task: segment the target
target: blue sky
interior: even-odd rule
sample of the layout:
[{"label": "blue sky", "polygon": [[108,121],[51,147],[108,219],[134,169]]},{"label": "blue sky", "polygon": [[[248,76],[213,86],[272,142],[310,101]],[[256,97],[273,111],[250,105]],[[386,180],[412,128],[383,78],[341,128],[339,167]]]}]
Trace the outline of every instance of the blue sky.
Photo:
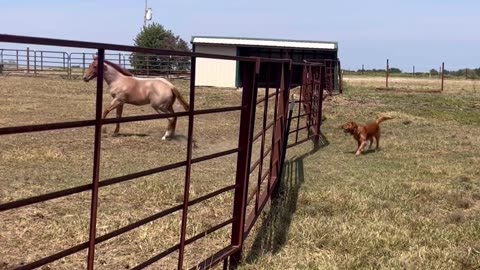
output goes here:
[{"label": "blue sky", "polygon": [[[396,0],[346,0],[342,1],[302,0],[293,1],[277,0],[238,0],[234,1],[222,0],[148,0],[150,6],[153,10],[153,20],[164,25],[189,42],[192,35],[212,35],[338,41],[340,57],[344,68],[359,69],[363,63],[366,68],[384,68],[386,58],[390,58],[391,66],[410,71],[415,64],[417,70],[426,70],[439,67],[444,60],[448,69],[457,69],[465,67],[480,67],[480,36],[478,32],[480,28],[480,1],[476,0]],[[0,20],[0,33],[93,41],[131,45],[143,22],[144,0],[79,0],[75,1],[57,0],[0,0],[1,13]],[[0,44],[0,48],[12,47],[12,45]],[[21,48],[26,45],[14,45]]]}]

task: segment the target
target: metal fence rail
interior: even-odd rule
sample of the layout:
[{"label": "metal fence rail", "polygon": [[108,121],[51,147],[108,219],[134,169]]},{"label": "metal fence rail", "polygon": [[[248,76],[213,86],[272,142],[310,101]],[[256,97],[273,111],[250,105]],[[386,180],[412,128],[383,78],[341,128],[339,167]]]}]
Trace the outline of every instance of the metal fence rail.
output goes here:
[{"label": "metal fence rail", "polygon": [[[63,78],[74,79],[80,79],[83,74],[93,60],[92,53],[78,52],[70,52],[37,50],[33,50],[28,47],[25,49],[0,49],[0,64],[6,74],[17,74],[40,75],[59,76]],[[168,77],[188,76],[190,73],[190,57],[171,55],[159,55],[142,53],[120,52],[118,53],[105,53],[105,59],[118,64],[124,68],[130,70],[133,74],[144,76],[155,76],[162,75]]]},{"label": "metal fence rail", "polygon": [[[95,247],[99,244],[153,221],[160,219],[172,213],[182,211],[180,237],[177,244],[159,252],[149,259],[132,268],[142,269],[177,251],[179,255],[177,268],[182,269],[186,246],[228,225],[232,226],[230,244],[222,249],[215,251],[196,266],[200,269],[208,269],[223,261],[225,267],[235,268],[241,260],[243,244],[268,201],[278,187],[288,140],[288,107],[292,64],[291,60],[251,58],[149,49],[129,46],[7,35],[0,35],[0,42],[20,43],[96,49],[100,68],[107,57],[117,56],[120,65],[124,59],[120,55],[106,55],[104,50],[123,51],[167,57],[173,56],[184,59],[188,58],[190,73],[190,111],[158,115],[146,115],[126,117],[115,119],[102,119],[103,68],[97,69],[95,119],[80,121],[57,123],[48,123],[26,126],[0,127],[0,136],[4,135],[83,127],[95,127],[94,141],[92,183],[63,190],[0,204],[0,212],[11,210],[91,190],[89,235],[88,240],[18,267],[18,269],[34,269],[88,248],[87,269],[94,270]],[[183,161],[100,181],[101,129],[103,125],[124,122],[133,122],[167,118],[172,116],[188,118],[188,137],[186,157]],[[101,188],[121,183],[176,168],[185,168],[183,202],[135,222],[100,236],[96,233],[97,225],[98,195]],[[242,94],[241,103],[237,106],[200,110],[195,109],[195,71],[197,57],[232,60],[238,61],[242,70]],[[192,139],[195,115],[240,111],[240,126],[236,148],[196,158],[192,157]],[[237,155],[235,183],[194,199],[189,199],[191,170],[193,164],[229,155]],[[304,68],[303,96],[299,102],[298,119],[306,117],[305,125],[309,136],[315,140],[319,137],[322,102],[321,65],[316,63],[300,63]],[[189,238],[186,237],[186,228],[190,207],[221,194],[234,191],[232,215],[225,220]],[[271,70],[280,70],[280,82],[267,81],[264,99],[257,99],[259,73],[261,68],[265,68],[269,77]],[[254,135],[256,109],[260,104],[264,107],[260,133]],[[65,69],[71,67],[73,59],[82,63],[81,68],[86,65],[87,55],[69,54]],[[252,145],[257,140],[261,141],[260,158],[252,162]],[[267,122],[268,110],[272,105],[274,110],[272,123]],[[293,132],[298,132],[303,129],[298,123]],[[247,212],[247,208],[250,203],[254,204],[253,210]],[[249,195],[249,185],[254,187],[253,195]],[[260,168],[258,174],[252,174],[256,167]],[[263,162],[268,155],[271,161]],[[261,187],[266,184],[267,188],[262,191]],[[271,137],[266,136],[271,128]],[[296,139],[295,144],[301,143]]]}]

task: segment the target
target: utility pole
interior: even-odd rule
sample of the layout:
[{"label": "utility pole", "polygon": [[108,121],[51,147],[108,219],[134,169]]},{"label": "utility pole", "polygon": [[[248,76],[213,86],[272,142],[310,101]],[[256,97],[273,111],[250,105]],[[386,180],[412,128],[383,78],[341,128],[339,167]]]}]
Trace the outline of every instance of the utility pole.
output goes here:
[{"label": "utility pole", "polygon": [[148,4],[147,1],[149,0],[145,0],[145,4],[144,17],[144,27],[148,26],[147,25],[147,21],[150,21],[152,18],[152,9],[150,8],[148,8]]}]

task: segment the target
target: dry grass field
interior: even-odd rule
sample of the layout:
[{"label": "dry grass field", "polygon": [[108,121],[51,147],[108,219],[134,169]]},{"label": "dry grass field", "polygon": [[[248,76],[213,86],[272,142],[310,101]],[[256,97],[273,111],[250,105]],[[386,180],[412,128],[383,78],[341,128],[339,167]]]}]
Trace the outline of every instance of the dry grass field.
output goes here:
[{"label": "dry grass field", "polygon": [[[275,201],[259,226],[260,233],[255,237],[242,269],[480,269],[480,165],[480,92],[475,81],[446,81],[444,94],[401,93],[376,91],[375,87],[381,87],[381,81],[377,78],[345,77],[346,87],[344,96],[336,96],[325,104],[325,112],[327,119],[321,128],[326,140],[317,152],[310,154],[311,144],[289,149],[282,198]],[[352,136],[345,136],[338,126],[349,120],[365,123],[381,115],[389,115],[395,118],[382,123],[381,150],[356,157],[354,151],[356,144]],[[424,81],[402,80],[403,86],[424,85]]]},{"label": "dry grass field", "polygon": [[[447,81],[445,93],[435,94],[380,92],[374,89],[382,86],[380,78],[346,78],[345,94],[326,101],[325,108],[326,120],[322,127],[324,138],[322,146],[313,153],[311,143],[288,149],[282,196],[271,204],[248,239],[243,269],[476,269],[480,267],[480,123],[480,93],[474,81]],[[0,137],[0,203],[89,183],[92,175],[93,127]],[[90,192],[0,213],[0,269],[9,269],[87,240]],[[88,119],[94,118],[95,83],[54,79],[10,77],[0,77],[0,127]],[[114,126],[109,126],[102,138],[101,180],[184,160],[186,156],[187,119],[179,118],[176,140],[161,141],[166,125],[165,119],[122,124],[120,137],[112,136]],[[185,167],[100,189],[97,235],[101,235],[180,203],[183,195]],[[179,242],[181,211],[97,245],[96,269],[128,269]],[[239,112],[196,116],[194,135],[196,143],[193,155],[197,157],[237,147]],[[190,199],[234,183],[236,154],[193,165]],[[380,152],[369,152],[360,158],[354,155],[355,141],[337,128],[350,119],[363,123],[383,114],[396,117],[382,124],[383,134]],[[188,238],[230,218],[232,207],[232,191],[190,208],[187,232]],[[229,244],[231,226],[186,247],[185,269]],[[240,104],[241,93],[235,90],[199,88],[195,108],[200,109]],[[86,250],[48,265],[42,269],[85,269]],[[175,269],[178,252],[153,265],[149,269]],[[153,113],[152,108],[125,106],[125,116]],[[183,93],[188,97],[188,81],[175,81]],[[105,90],[104,105],[108,104],[111,98]],[[407,86],[418,82],[402,82]],[[257,111],[257,128],[260,119]]]}]

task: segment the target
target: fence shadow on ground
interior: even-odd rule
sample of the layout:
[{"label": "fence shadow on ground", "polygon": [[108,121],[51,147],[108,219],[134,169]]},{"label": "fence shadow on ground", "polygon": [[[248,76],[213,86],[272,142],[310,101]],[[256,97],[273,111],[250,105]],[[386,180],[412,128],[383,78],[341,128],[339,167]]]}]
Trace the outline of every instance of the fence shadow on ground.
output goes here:
[{"label": "fence shadow on ground", "polygon": [[304,181],[304,167],[303,163],[305,158],[321,149],[329,144],[328,140],[322,134],[318,145],[314,147],[311,151],[300,156],[285,161],[284,171],[280,187],[280,195],[276,198],[272,199],[271,207],[263,221],[258,231],[251,248],[245,259],[245,263],[253,263],[264,254],[270,253],[275,254],[281,250],[286,243],[293,216],[297,208],[298,193]]}]

